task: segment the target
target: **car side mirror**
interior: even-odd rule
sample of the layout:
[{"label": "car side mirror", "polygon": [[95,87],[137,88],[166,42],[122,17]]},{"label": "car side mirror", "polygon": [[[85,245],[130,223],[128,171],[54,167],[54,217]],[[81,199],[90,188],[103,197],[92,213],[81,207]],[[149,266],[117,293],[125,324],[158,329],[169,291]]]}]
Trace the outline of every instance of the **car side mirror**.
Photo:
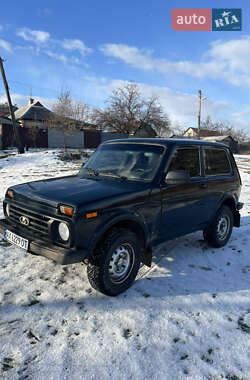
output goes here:
[{"label": "car side mirror", "polygon": [[165,183],[169,185],[179,185],[184,184],[190,182],[190,176],[188,172],[184,170],[176,170],[168,172],[165,178]]}]

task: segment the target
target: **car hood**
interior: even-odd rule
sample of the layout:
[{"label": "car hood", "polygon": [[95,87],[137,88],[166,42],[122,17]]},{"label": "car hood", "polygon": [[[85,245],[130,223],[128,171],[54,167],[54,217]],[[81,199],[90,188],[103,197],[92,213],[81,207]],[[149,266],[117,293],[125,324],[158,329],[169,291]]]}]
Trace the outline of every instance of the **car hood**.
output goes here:
[{"label": "car hood", "polygon": [[65,177],[57,178],[26,183],[12,187],[15,194],[15,199],[23,202],[26,200],[30,200],[56,207],[61,203],[77,207],[97,201],[99,202],[105,199],[128,194],[145,189],[146,185],[143,183],[127,181],[122,181],[118,179],[103,179],[101,178],[95,179],[77,176],[69,176]]}]

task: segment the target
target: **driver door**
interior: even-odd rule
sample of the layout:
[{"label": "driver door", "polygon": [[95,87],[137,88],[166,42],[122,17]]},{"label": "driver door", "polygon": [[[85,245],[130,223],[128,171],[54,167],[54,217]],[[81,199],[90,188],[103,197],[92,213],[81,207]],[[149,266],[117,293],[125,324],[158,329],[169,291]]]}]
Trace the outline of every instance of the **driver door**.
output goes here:
[{"label": "driver door", "polygon": [[205,192],[206,184],[202,176],[201,163],[201,156],[200,147],[196,145],[197,146],[180,147],[175,150],[170,160],[170,163],[167,168],[167,173],[174,170],[184,170],[188,172],[191,180],[186,183],[176,185],[164,183],[161,188],[162,210],[162,217],[161,230],[162,240],[167,240],[202,229],[206,218],[204,214],[205,210],[206,190]]}]

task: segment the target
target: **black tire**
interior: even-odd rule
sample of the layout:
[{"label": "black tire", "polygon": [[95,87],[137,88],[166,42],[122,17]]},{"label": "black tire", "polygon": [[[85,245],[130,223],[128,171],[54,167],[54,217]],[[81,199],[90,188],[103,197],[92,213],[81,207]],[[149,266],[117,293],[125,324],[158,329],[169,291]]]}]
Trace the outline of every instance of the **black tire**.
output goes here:
[{"label": "black tire", "polygon": [[125,229],[114,229],[108,236],[101,247],[100,252],[87,266],[87,273],[90,284],[93,288],[102,293],[109,296],[115,296],[123,292],[129,288],[135,279],[139,269],[141,260],[141,243],[137,235],[130,231]]},{"label": "black tire", "polygon": [[222,247],[226,245],[231,235],[233,226],[233,215],[232,211],[228,206],[224,205],[218,211],[212,223],[203,231],[203,235],[208,244],[213,247],[218,248]]}]

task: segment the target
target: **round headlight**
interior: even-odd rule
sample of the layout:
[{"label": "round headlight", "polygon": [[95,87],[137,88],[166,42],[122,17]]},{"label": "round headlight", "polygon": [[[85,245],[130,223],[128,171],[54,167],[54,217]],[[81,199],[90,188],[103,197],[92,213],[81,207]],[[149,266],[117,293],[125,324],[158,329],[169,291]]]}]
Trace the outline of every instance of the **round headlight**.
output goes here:
[{"label": "round headlight", "polygon": [[10,207],[9,203],[7,203],[6,208],[6,213],[9,218],[10,215]]},{"label": "round headlight", "polygon": [[67,241],[69,239],[69,235],[70,235],[69,229],[66,223],[62,222],[60,224],[59,222],[58,230],[60,237],[63,241]]}]

